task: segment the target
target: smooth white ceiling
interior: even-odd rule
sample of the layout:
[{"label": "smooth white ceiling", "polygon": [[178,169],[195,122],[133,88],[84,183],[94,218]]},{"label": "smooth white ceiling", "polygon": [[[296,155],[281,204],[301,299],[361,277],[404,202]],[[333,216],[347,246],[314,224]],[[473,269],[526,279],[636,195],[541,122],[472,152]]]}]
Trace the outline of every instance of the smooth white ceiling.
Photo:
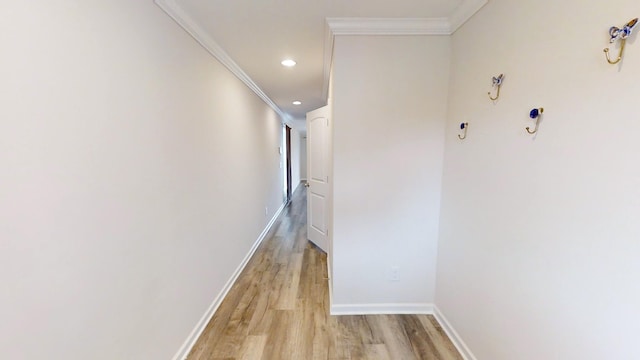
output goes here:
[{"label": "smooth white ceiling", "polygon": [[[175,0],[175,4],[217,43],[229,56],[262,90],[282,111],[290,116],[299,127],[307,112],[324,105],[327,99],[323,98],[325,29],[326,18],[437,18],[450,16],[463,0],[249,0]],[[287,57],[297,61],[298,65],[292,68],[284,68],[279,62]],[[300,100],[303,104],[299,106],[292,105],[293,100]]]}]

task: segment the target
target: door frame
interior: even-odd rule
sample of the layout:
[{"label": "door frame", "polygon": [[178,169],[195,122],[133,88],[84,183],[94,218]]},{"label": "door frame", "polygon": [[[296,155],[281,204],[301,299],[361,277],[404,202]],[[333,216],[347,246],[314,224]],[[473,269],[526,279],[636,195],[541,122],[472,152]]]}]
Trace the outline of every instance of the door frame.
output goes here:
[{"label": "door frame", "polygon": [[285,165],[286,169],[285,171],[286,177],[285,182],[286,180],[286,202],[289,202],[291,200],[292,192],[292,175],[291,152],[291,127],[285,124],[285,153],[286,151],[285,160]]}]

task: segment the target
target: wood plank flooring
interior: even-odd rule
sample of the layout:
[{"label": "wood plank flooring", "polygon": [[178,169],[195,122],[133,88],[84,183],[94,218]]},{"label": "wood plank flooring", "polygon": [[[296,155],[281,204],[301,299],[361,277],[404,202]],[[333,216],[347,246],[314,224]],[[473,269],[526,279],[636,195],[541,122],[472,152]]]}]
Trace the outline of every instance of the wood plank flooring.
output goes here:
[{"label": "wood plank flooring", "polygon": [[329,316],[326,255],[306,239],[306,190],[300,186],[291,201],[232,288],[189,354],[188,360],[353,360],[357,359],[386,360],[434,359],[441,360],[463,360],[432,315],[421,315]]}]

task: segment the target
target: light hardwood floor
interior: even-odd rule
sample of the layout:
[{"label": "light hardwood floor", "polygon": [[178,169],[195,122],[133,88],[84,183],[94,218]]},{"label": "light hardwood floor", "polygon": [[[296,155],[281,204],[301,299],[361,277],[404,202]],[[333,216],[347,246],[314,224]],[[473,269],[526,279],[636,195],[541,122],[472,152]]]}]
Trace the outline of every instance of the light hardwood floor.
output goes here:
[{"label": "light hardwood floor", "polygon": [[293,198],[232,288],[190,353],[188,360],[253,360],[378,359],[401,360],[422,359],[463,360],[432,315],[421,315],[329,316],[326,255],[306,240],[306,190],[300,186]]}]

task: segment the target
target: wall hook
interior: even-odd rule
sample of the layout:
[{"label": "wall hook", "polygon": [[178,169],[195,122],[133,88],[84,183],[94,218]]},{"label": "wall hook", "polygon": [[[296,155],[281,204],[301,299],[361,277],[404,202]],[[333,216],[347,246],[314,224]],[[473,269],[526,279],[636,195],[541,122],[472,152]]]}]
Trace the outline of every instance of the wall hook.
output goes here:
[{"label": "wall hook", "polygon": [[462,140],[466,139],[468,127],[468,122],[465,123],[461,123],[460,125],[460,129],[463,130],[463,135],[462,137],[459,133],[458,135],[458,138]]},{"label": "wall hook", "polygon": [[526,131],[530,134],[534,134],[537,132],[541,115],[545,109],[541,108],[535,108],[531,110],[529,115],[530,117],[531,118],[536,120],[535,127],[531,132],[530,127],[526,127]]},{"label": "wall hook", "polygon": [[614,43],[619,38],[621,42],[619,55],[616,60],[611,60],[609,53],[609,48],[605,48],[604,51],[607,61],[611,64],[616,64],[620,62],[623,56],[623,53],[625,48],[626,40],[631,34],[634,28],[638,22],[638,18],[634,18],[622,27],[622,29],[614,26],[609,29],[610,43]]},{"label": "wall hook", "polygon": [[497,100],[499,98],[500,94],[500,89],[504,78],[504,74],[500,74],[499,76],[495,77],[492,78],[492,85],[494,88],[497,87],[497,93],[495,97],[491,97],[491,92],[488,92],[489,98],[493,101]]}]

